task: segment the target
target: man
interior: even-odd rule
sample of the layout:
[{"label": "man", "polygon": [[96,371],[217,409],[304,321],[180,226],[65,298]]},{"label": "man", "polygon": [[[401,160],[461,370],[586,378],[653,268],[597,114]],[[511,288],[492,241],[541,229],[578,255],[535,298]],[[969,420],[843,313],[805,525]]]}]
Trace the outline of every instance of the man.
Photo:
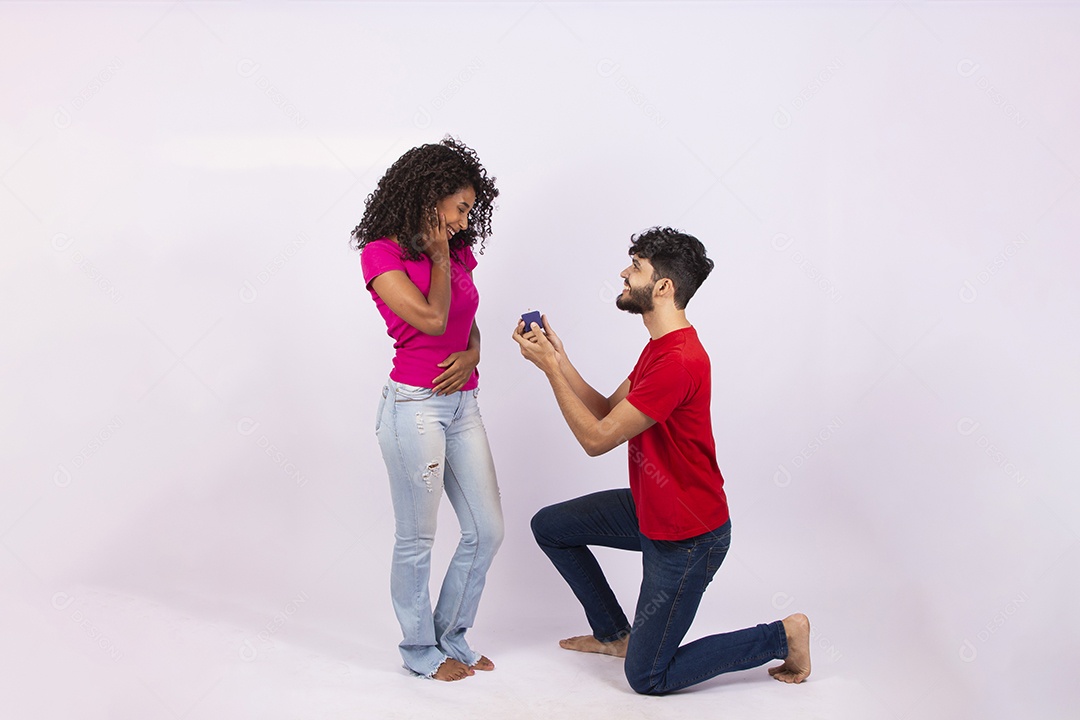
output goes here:
[{"label": "man", "polygon": [[[625,675],[635,692],[662,695],[727,672],[759,666],[775,658],[786,662],[769,670],[771,676],[786,683],[801,683],[810,673],[809,620],[799,613],[776,622],[707,637],[679,646],[695,616],[702,594],[726,555],[730,539],[730,524],[722,477],[716,461],[710,414],[711,376],[709,359],[686,315],[685,306],[714,267],[699,239],[670,228],[653,228],[632,238],[631,265],[621,272],[625,287],[615,304],[624,311],[641,315],[651,337],[629,377],[607,399],[584,381],[568,359],[562,342],[544,316],[544,327],[519,321],[513,336],[525,357],[546,373],[564,418],[578,441],[590,456],[601,455],[628,441],[630,488],[595,493],[541,509],[531,521],[536,540],[582,603],[593,634],[560,641],[566,649],[625,657]],[[612,547],[643,553],[643,578],[633,625],[628,622],[588,545]]]}]

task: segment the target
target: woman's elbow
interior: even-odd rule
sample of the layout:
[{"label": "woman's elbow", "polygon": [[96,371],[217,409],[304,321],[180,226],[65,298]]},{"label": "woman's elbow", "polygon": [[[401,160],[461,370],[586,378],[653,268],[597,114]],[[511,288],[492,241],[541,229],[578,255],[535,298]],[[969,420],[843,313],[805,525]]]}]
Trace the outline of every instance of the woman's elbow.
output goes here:
[{"label": "woman's elbow", "polygon": [[441,336],[445,333],[446,329],[446,323],[440,324],[433,324],[423,329],[424,333],[431,336]]},{"label": "woman's elbow", "polygon": [[447,317],[429,317],[424,320],[418,328],[422,333],[432,336],[441,336],[446,332],[447,324]]}]

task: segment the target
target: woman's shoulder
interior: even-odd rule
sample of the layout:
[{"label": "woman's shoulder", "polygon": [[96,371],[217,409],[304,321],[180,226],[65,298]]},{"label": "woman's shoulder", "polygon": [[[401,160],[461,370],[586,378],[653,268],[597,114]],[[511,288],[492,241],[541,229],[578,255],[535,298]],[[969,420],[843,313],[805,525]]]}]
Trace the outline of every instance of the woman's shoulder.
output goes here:
[{"label": "woman's shoulder", "polygon": [[369,283],[377,275],[390,270],[404,269],[405,265],[401,255],[400,245],[386,237],[367,242],[361,250],[361,265],[366,279]]},{"label": "woman's shoulder", "polygon": [[374,249],[377,251],[384,251],[392,249],[400,250],[398,243],[391,239],[386,237],[368,241],[362,248],[362,252],[366,251],[369,249]]},{"label": "woman's shoulder", "polygon": [[376,259],[402,259],[402,253],[400,245],[390,238],[381,238],[367,242],[361,250],[361,258],[367,257],[369,260]]}]

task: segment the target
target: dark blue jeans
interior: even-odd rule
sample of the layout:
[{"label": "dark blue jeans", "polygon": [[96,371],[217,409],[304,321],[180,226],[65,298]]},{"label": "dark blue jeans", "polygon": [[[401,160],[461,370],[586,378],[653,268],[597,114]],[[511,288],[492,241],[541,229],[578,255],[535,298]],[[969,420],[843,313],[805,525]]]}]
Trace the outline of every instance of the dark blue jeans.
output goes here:
[{"label": "dark blue jeans", "polygon": [[[727,633],[711,635],[680,646],[696,614],[703,593],[726,556],[730,542],[730,522],[697,537],[676,541],[653,541],[639,532],[636,509],[629,489],[602,491],[541,509],[531,520],[535,538],[582,604],[595,638],[606,643],[629,635],[624,673],[635,692],[662,695],[725,673],[759,666],[773,659],[784,659],[788,652],[786,635],[781,621]],[[642,552],[643,577],[633,624],[629,623],[588,545],[602,546]]]}]

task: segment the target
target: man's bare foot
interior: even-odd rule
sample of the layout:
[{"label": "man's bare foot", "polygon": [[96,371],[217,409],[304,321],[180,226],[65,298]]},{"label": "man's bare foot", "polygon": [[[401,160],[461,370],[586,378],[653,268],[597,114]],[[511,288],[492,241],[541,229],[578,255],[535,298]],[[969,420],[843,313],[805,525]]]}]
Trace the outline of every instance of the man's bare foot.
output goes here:
[{"label": "man's bare foot", "polygon": [[773,678],[786,683],[800,683],[808,677],[811,671],[810,652],[810,626],[808,618],[804,614],[796,613],[782,620],[787,637],[788,649],[788,655],[783,665],[771,668],[767,671]]},{"label": "man's bare foot", "polygon": [[495,664],[485,656],[481,656],[481,658],[470,667],[475,670],[484,671],[493,671],[495,668]]},{"label": "man's bare foot", "polygon": [[591,635],[567,638],[559,641],[560,647],[570,650],[608,655],[625,659],[629,636],[609,642],[601,642]]},{"label": "man's bare foot", "polygon": [[459,661],[451,658],[446,658],[431,677],[436,680],[447,681],[457,681],[468,677],[474,673],[469,667]]}]

